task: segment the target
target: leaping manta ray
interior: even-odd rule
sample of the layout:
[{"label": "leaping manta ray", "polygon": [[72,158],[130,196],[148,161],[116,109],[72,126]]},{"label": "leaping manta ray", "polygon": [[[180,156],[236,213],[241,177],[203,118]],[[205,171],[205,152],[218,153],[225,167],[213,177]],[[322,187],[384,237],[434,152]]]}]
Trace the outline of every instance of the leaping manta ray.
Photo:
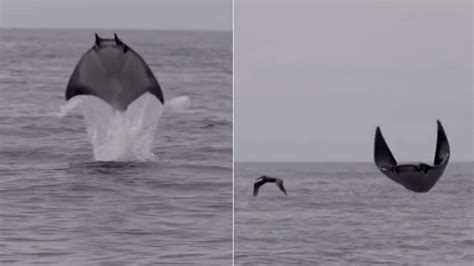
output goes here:
[{"label": "leaping manta ray", "polygon": [[78,95],[93,95],[100,98],[117,110],[121,111],[125,111],[130,104],[136,99],[145,93],[149,92],[157,98],[163,106],[164,98],[160,85],[149,67],[139,54],[137,53],[127,45],[114,34],[114,39],[104,39],[95,34],[95,44],[82,56],[74,70],[69,80],[65,94],[66,101]]},{"label": "leaping manta ray", "polygon": [[432,188],[442,175],[448,163],[450,155],[450,147],[444,130],[439,120],[438,119],[437,124],[438,129],[436,150],[433,165],[429,165],[424,163],[412,164],[398,164],[386,143],[379,127],[377,127],[375,136],[374,153],[375,164],[379,170],[389,178],[405,187],[409,190],[416,192],[427,192]]}]

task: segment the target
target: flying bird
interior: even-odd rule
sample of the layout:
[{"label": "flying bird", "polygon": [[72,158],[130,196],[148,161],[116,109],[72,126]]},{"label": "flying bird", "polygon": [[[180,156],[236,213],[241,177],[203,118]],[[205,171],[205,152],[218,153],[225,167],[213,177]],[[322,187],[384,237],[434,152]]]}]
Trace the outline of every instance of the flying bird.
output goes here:
[{"label": "flying bird", "polygon": [[261,186],[268,182],[269,183],[275,183],[283,193],[287,196],[287,193],[285,188],[283,185],[283,179],[271,177],[269,176],[264,175],[259,177],[255,180],[260,180],[256,182],[255,183],[254,185],[253,196],[256,197]]},{"label": "flying bird", "polygon": [[379,127],[377,127],[375,135],[374,154],[375,163],[378,169],[389,178],[405,187],[407,189],[416,192],[427,192],[432,188],[442,175],[448,163],[450,156],[450,149],[448,140],[440,121],[438,119],[437,124],[438,129],[437,136],[437,142],[433,166],[425,163],[409,164],[398,164],[395,158],[387,145]]}]

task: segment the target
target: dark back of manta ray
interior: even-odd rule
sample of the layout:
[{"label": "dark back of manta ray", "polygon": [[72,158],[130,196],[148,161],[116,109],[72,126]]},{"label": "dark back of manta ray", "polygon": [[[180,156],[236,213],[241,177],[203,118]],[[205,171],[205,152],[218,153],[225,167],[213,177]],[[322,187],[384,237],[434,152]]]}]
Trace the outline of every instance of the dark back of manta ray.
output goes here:
[{"label": "dark back of manta ray", "polygon": [[156,78],[149,67],[140,55],[119,39],[115,34],[113,39],[106,39],[100,38],[96,33],[96,38],[94,46],[87,51],[78,62],[69,80],[66,91],[66,101],[78,95],[92,95],[100,98],[119,111],[125,111],[132,102],[144,94],[148,92],[155,96],[159,100],[161,104],[164,104],[164,97],[160,86]]}]

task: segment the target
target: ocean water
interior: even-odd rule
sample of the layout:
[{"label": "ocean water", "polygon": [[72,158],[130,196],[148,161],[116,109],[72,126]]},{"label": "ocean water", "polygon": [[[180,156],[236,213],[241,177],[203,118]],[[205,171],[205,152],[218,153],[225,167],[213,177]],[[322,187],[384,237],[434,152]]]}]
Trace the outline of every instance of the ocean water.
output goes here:
[{"label": "ocean water", "polygon": [[[473,179],[474,163],[450,163],[445,173],[430,192],[421,194],[411,192],[382,175],[372,164],[366,163],[235,163],[235,265],[441,265],[471,265],[474,260],[474,184]],[[267,184],[261,187],[257,198],[252,197],[254,179],[263,174],[283,178],[288,194],[288,198],[273,184]]]},{"label": "ocean water", "polygon": [[[0,265],[25,265],[34,264],[57,265],[147,265],[161,263],[196,263],[204,265],[230,265],[232,258],[232,32],[116,31],[121,39],[140,54],[148,63],[160,82],[167,102],[177,104],[181,108],[166,107],[162,110],[155,110],[152,98],[145,99],[147,107],[129,117],[127,124],[119,117],[104,119],[105,114],[79,101],[76,109],[65,102],[64,93],[69,77],[82,54],[94,44],[94,30],[9,30],[1,29],[0,34]],[[84,112],[97,120],[114,120],[102,130],[118,141],[108,143],[110,150],[105,150],[91,140],[92,130],[83,117]],[[153,123],[139,134],[130,134],[138,130],[130,123],[138,119],[147,121],[161,117],[156,128]],[[113,37],[113,31],[97,31],[103,37]],[[138,146],[143,156],[134,156],[133,148]]]}]

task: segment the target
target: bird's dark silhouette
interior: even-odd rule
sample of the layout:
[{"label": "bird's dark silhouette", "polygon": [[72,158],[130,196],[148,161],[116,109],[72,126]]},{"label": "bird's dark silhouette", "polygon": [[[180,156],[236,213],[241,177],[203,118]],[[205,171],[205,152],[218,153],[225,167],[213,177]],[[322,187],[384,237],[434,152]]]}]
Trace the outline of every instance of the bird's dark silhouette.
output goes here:
[{"label": "bird's dark silhouette", "polygon": [[255,180],[260,180],[256,182],[255,182],[254,186],[253,195],[255,198],[258,194],[258,190],[259,192],[260,187],[266,183],[275,183],[283,193],[287,196],[287,193],[285,188],[283,185],[283,179],[271,177],[269,176],[264,175],[259,177]]}]

